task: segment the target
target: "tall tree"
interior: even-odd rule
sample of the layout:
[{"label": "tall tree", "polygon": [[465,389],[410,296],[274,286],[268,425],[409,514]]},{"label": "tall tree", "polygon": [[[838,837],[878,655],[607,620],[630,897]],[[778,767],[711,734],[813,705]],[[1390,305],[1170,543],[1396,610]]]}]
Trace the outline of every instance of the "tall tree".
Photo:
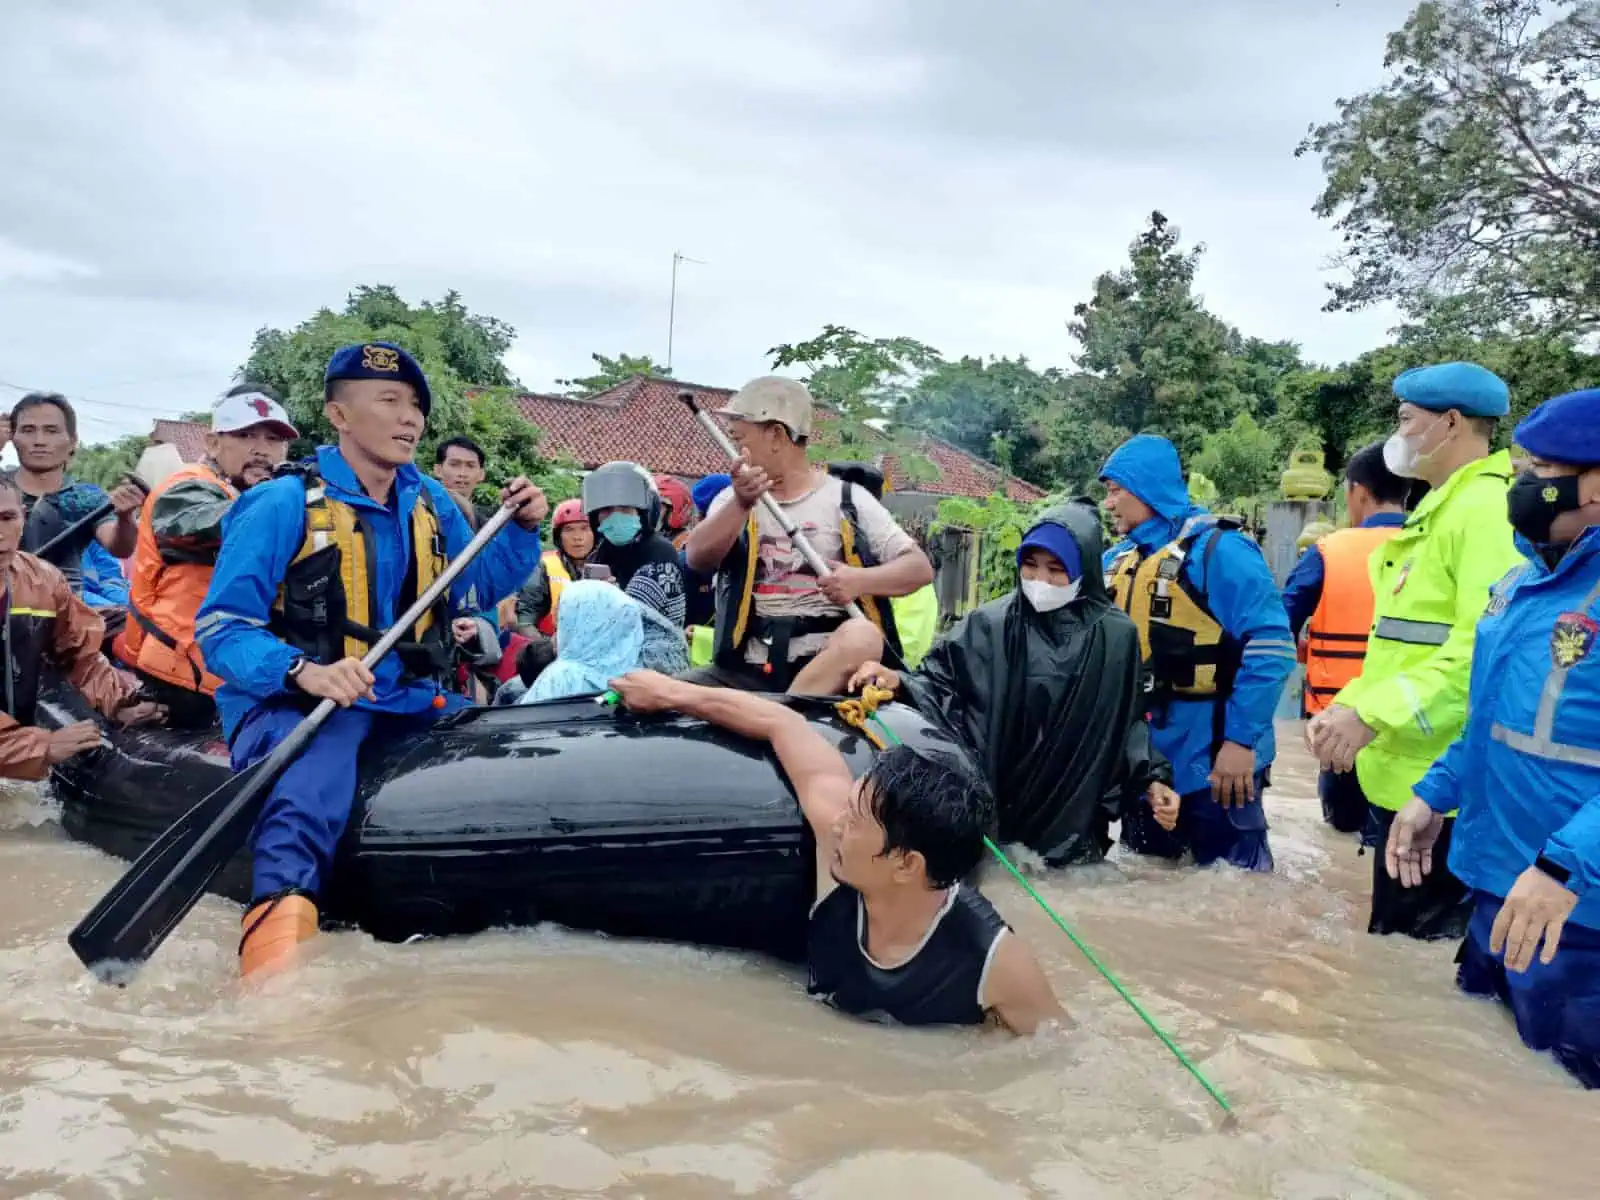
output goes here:
[{"label": "tall tree", "polygon": [[1327,183],[1314,208],[1343,234],[1349,280],[1332,284],[1328,310],[1353,310],[1387,299],[1423,318],[1444,298],[1453,300],[1457,317],[1478,332],[1515,327],[1582,333],[1600,329],[1600,62],[1600,0],[1427,0],[1387,42],[1384,85],[1339,103],[1338,118],[1314,127],[1295,153],[1320,155]]},{"label": "tall tree", "polygon": [[576,477],[570,463],[546,461],[537,451],[539,433],[517,410],[511,397],[517,381],[501,359],[516,337],[512,327],[499,319],[469,312],[453,290],[438,302],[411,306],[387,285],[357,288],[338,312],[324,307],[290,331],[262,328],[238,377],[269,385],[278,392],[303,436],[293,451],[298,454],[334,438],[323,411],[323,379],[328,359],[341,344],[382,340],[400,345],[416,358],[428,377],[433,403],[423,443],[418,452],[418,463],[429,466],[437,442],[459,434],[474,436],[487,452],[488,490],[521,472],[537,480],[555,500],[575,493]]},{"label": "tall tree", "polygon": [[1065,403],[1065,378],[1056,367],[1038,372],[1024,357],[989,359],[965,357],[955,362],[941,361],[921,376],[900,403],[899,416],[905,424],[945,440],[978,457],[993,460],[1025,479],[1035,479],[1045,467],[1043,458],[1048,421]]},{"label": "tall tree", "polygon": [[93,483],[109,490],[122,482],[125,475],[133,470],[140,456],[150,444],[150,439],[142,433],[124,436],[109,443],[80,446],[70,465],[70,472],[78,479]]},{"label": "tall tree", "polygon": [[1068,329],[1083,349],[1075,362],[1093,379],[1088,407],[1110,425],[1136,432],[1149,430],[1170,436],[1184,454],[1197,453],[1204,432],[1223,427],[1244,404],[1228,366],[1231,329],[1205,309],[1192,288],[1203,244],[1186,251],[1180,249],[1180,230],[1160,212],[1153,212],[1147,227],[1130,245],[1130,266],[1097,277],[1091,300],[1077,305]]},{"label": "tall tree", "polygon": [[630,379],[636,375],[646,375],[671,379],[670,372],[647,355],[631,355],[623,353],[614,357],[596,353],[590,356],[598,369],[593,374],[577,378],[556,380],[557,386],[563,388],[568,396],[581,399],[596,395]]}]

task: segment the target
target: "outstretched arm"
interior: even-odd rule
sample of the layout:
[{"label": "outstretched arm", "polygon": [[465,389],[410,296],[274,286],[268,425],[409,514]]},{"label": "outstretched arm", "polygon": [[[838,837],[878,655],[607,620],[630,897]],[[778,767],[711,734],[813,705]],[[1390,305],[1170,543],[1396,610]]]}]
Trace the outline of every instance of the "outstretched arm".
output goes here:
[{"label": "outstretched arm", "polygon": [[832,886],[831,863],[834,828],[847,809],[854,780],[842,755],[797,712],[753,693],[697,686],[652,672],[636,671],[609,683],[630,710],[644,712],[677,711],[740,735],[770,744],[796,795],[800,808],[814,835],[817,847],[818,894]]}]

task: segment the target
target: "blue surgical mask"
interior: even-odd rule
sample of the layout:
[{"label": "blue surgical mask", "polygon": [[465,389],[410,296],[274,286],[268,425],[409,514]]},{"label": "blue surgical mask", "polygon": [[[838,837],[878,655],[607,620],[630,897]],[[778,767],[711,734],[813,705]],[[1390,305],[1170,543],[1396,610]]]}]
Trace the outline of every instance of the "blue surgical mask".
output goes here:
[{"label": "blue surgical mask", "polygon": [[632,544],[638,537],[643,526],[640,517],[635,514],[613,513],[603,519],[599,525],[599,533],[609,542],[618,547]]}]

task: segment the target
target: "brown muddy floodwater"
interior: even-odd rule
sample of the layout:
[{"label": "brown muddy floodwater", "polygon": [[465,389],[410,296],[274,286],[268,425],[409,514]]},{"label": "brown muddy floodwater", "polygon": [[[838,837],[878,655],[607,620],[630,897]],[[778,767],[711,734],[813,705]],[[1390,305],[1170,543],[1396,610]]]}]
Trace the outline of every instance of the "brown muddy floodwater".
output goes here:
[{"label": "brown muddy floodwater", "polygon": [[995,872],[987,889],[1020,932],[1032,939],[1080,1027],[1017,1042],[997,1033],[892,1030],[856,1024],[807,999],[799,973],[742,955],[615,941],[549,929],[389,947],[355,933],[326,936],[309,966],[260,995],[241,995],[232,984],[239,909],[208,898],[126,992],[94,984],[71,957],[64,934],[122,869],[107,857],[66,841],[46,804],[25,791],[0,799],[0,1196],[243,1199],[258,1197],[776,1197],[961,1200],[1022,1197],[1583,1197],[1600,1195],[1600,1094],[1584,1094],[1547,1060],[1525,1052],[1499,1010],[1453,992],[1452,949],[1365,935],[1365,857],[1319,822],[1311,773],[1288,726],[1269,802],[1280,874],[1265,879],[1128,862],[1042,879],[1040,889],[1234,1102],[1242,1127],[1221,1133],[1212,1103],[1014,882]]}]

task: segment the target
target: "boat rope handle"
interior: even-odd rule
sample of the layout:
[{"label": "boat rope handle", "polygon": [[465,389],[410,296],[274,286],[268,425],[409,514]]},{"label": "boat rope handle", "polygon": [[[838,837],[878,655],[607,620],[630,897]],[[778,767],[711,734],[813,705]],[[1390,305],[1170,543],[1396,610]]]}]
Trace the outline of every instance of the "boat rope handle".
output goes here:
[{"label": "boat rope handle", "polygon": [[[986,835],[983,844],[1071,941],[1097,971],[1155,1034],[1186,1070],[1196,1079],[1225,1114],[1224,1127],[1236,1121],[1232,1108],[1223,1094],[1192,1061],[1069,925],[1041,895],[1001,849]],[[903,743],[877,714],[878,707],[892,698],[893,692],[869,684],[858,699],[853,698],[836,703],[835,708],[841,719],[864,734],[879,751],[887,750],[887,742],[900,747]]]}]

